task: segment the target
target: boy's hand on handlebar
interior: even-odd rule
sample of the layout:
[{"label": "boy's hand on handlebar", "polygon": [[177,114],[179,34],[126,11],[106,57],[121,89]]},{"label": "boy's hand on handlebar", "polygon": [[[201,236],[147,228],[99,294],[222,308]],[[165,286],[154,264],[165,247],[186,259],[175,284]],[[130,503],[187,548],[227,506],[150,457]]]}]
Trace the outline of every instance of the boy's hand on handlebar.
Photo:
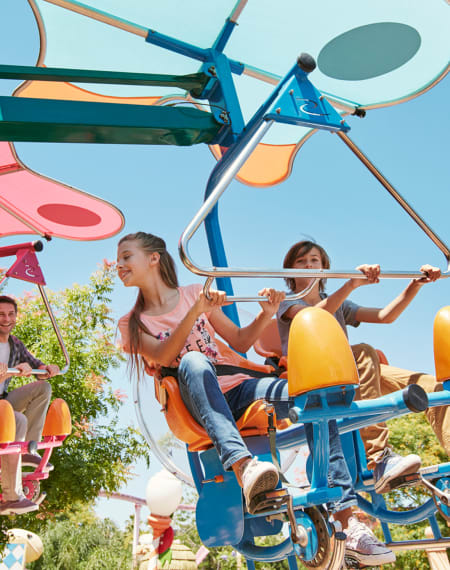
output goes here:
[{"label": "boy's hand on handlebar", "polygon": [[366,277],[366,279],[360,278],[355,277],[350,280],[355,288],[364,285],[379,283],[380,265],[376,264],[371,265],[367,264],[364,264],[357,267],[356,269],[362,272]]},{"label": "boy's hand on handlebar", "polygon": [[0,363],[0,382],[4,381],[8,376],[7,371],[8,367],[6,363]]},{"label": "boy's hand on handlebar", "polygon": [[25,363],[21,363],[15,366],[20,372],[20,376],[30,376],[32,372],[32,370],[31,366],[27,363],[23,362]]},{"label": "boy's hand on handlebar", "polygon": [[46,365],[39,367],[39,369],[48,371],[47,372],[47,374],[43,374],[39,375],[40,380],[41,379],[46,379],[57,375],[61,372],[59,366],[52,364],[48,364],[50,365]]},{"label": "boy's hand on handlebar", "polygon": [[440,278],[441,274],[441,270],[439,268],[432,266],[428,264],[424,264],[426,265],[421,266],[420,270],[424,275],[424,277],[415,279],[414,281],[423,284],[433,282]]},{"label": "boy's hand on handlebar", "polygon": [[285,298],[285,293],[281,291],[278,291],[272,288],[265,288],[258,292],[258,296],[267,297],[268,300],[260,303],[263,312],[269,316],[273,316],[277,311],[280,304]]}]

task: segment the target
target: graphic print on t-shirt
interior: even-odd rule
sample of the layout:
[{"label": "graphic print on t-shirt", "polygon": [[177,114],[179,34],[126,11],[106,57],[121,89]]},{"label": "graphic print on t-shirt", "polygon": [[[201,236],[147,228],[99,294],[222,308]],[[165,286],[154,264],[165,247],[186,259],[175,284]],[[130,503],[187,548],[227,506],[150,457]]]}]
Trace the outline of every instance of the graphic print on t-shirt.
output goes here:
[{"label": "graphic print on t-shirt", "polygon": [[[195,350],[205,354],[211,362],[215,364],[217,361],[218,351],[217,346],[206,327],[206,319],[202,314],[195,322],[191,332],[186,340],[185,345],[176,359],[176,363],[178,364],[185,353]],[[172,329],[167,329],[156,334],[158,339],[163,342],[169,338],[172,332]]]}]

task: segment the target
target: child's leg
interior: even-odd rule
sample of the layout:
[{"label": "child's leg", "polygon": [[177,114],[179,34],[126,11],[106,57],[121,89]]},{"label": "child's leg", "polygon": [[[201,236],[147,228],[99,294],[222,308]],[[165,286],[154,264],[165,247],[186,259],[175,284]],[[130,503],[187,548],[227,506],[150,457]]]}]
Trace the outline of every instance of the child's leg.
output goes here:
[{"label": "child's leg", "polygon": [[[357,367],[360,380],[360,386],[357,392],[357,399],[362,400],[368,400],[377,398],[382,395],[381,384],[380,364],[378,355],[375,349],[371,346],[367,344],[360,344],[351,346]],[[389,431],[386,423],[382,422],[360,429],[360,434],[364,444],[369,469],[374,469],[376,464],[376,459],[384,450],[388,446]]]},{"label": "child's leg", "polygon": [[181,360],[178,371],[178,380],[181,396],[191,415],[204,427],[217,450],[220,459],[226,470],[230,470],[233,464],[251,456],[238,430],[229,406],[220,388],[214,367],[208,359],[200,352],[193,351],[186,354]]},{"label": "child's leg", "polygon": [[[402,369],[395,367],[381,364],[381,386],[382,394],[388,394],[394,391],[402,389],[413,383],[420,385],[427,393],[439,392],[443,389],[442,384],[436,381],[434,376]],[[440,443],[448,455],[450,455],[450,406],[430,407],[425,413],[430,424]]]}]

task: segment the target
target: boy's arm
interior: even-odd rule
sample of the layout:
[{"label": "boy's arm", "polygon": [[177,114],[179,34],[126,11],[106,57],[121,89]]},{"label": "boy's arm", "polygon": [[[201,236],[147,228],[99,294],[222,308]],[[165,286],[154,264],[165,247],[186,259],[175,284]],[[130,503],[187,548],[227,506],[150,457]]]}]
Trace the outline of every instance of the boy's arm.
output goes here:
[{"label": "boy's arm", "polygon": [[261,311],[251,323],[247,327],[240,328],[236,325],[220,310],[216,310],[210,313],[209,319],[216,332],[238,352],[245,352],[254,344],[277,311],[280,303],[285,298],[285,293],[269,288],[265,288],[258,293],[258,295],[268,297],[268,301],[260,303],[261,307]]},{"label": "boy's arm", "polygon": [[394,322],[409,305],[424,284],[436,281],[441,275],[440,269],[429,265],[423,265],[420,269],[425,275],[421,278],[413,279],[401,293],[396,298],[383,308],[379,308],[359,307],[355,316],[358,321],[381,324],[388,324]]},{"label": "boy's arm", "polygon": [[58,366],[53,364],[46,365],[32,354],[26,347],[22,341],[16,337],[13,337],[14,349],[17,351],[14,359],[17,363],[12,366],[20,370],[21,374],[25,376],[29,376],[32,369],[37,369],[46,370],[47,374],[40,374],[38,379],[45,379],[59,374],[60,370]]},{"label": "boy's arm", "polygon": [[352,278],[342,285],[337,291],[316,303],[308,303],[308,305],[293,305],[284,313],[283,318],[292,320],[297,313],[308,306],[313,306],[321,308],[333,314],[334,314],[348,297],[352,291],[361,286],[380,282],[379,281],[380,265],[362,265],[357,267],[366,277],[365,279],[359,278]]}]

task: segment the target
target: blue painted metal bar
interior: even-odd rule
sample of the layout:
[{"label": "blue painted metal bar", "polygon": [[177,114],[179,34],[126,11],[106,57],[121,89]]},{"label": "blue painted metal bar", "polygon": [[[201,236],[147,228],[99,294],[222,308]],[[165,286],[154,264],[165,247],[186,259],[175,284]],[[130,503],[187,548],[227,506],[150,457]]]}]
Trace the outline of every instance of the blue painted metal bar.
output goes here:
[{"label": "blue painted metal bar", "polygon": [[213,45],[213,49],[219,52],[222,52],[226,45],[229,39],[237,24],[236,22],[232,21],[228,18],[225,23],[221,31],[218,35]]},{"label": "blue painted metal bar", "polygon": [[433,499],[430,499],[420,506],[415,508],[410,511],[390,511],[380,505],[376,506],[357,494],[358,506],[370,515],[383,521],[383,522],[404,525],[420,522],[432,515],[437,510],[435,505]]},{"label": "blue painted metal bar", "polygon": [[196,60],[203,62],[207,61],[209,57],[209,49],[205,49],[183,41],[179,40],[158,32],[156,30],[149,29],[148,34],[145,40],[146,42],[190,58]]},{"label": "blue painted metal bar", "polygon": [[78,83],[115,84],[153,86],[169,86],[189,90],[196,89],[201,91],[210,78],[203,73],[196,73],[185,75],[178,75],[124,72],[67,68],[4,65],[0,64],[0,79],[23,79],[41,81],[60,81]]},{"label": "blue painted metal bar", "polygon": [[[217,89],[215,93],[210,93],[208,99],[212,105],[216,104],[224,103],[225,111],[231,123],[232,132],[237,136],[243,131],[245,124],[240,105],[239,100],[234,84],[229,60],[226,56],[218,52],[211,51],[216,74],[219,81],[220,89]],[[210,110],[215,114],[214,105]],[[225,119],[219,115],[219,118]]]},{"label": "blue painted metal bar", "polygon": [[328,477],[327,479],[329,464],[329,430],[327,421],[320,421],[313,424],[313,441],[315,441],[313,459],[313,467],[311,485],[311,489],[314,490],[328,487]]},{"label": "blue painted metal bar", "polygon": [[289,537],[279,544],[274,546],[258,546],[252,543],[248,540],[244,540],[241,544],[235,546],[236,550],[242,553],[246,558],[257,561],[276,562],[284,559],[294,553],[293,544]]},{"label": "blue painted metal bar", "polygon": [[[157,46],[201,62],[205,62],[209,60],[211,51],[209,48],[205,49],[158,32],[155,30],[149,29],[145,41]],[[229,63],[231,72],[240,75],[244,72],[244,65],[240,62],[235,60],[229,59]]]},{"label": "blue painted metal bar", "polygon": [[440,529],[435,515],[433,515],[428,518],[431,529],[433,533],[433,536],[435,539],[439,539],[443,538]]},{"label": "blue painted metal bar", "polygon": [[[227,265],[227,259],[222,237],[220,225],[218,217],[218,206],[217,204],[205,220],[205,227],[211,258],[213,265]],[[227,277],[216,278],[216,283],[219,290],[225,291],[228,297],[234,295],[231,279]],[[224,307],[222,309],[229,318],[238,326],[241,326],[236,304],[232,304]],[[208,188],[205,194],[205,201],[208,196]]]}]

